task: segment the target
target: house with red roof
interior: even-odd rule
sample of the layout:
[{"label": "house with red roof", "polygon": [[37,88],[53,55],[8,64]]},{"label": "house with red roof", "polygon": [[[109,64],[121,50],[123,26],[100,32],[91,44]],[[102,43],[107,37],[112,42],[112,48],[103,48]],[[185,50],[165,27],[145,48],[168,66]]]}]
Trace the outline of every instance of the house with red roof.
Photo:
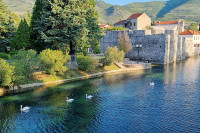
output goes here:
[{"label": "house with red roof", "polygon": [[195,47],[200,47],[200,31],[186,30],[185,31],[180,33],[179,36],[181,38],[193,40],[191,42],[194,46]]},{"label": "house with red roof", "polygon": [[144,30],[148,27],[151,26],[151,18],[145,13],[136,13],[138,14],[133,14],[128,18],[125,20],[121,20],[113,25],[116,27],[122,27],[132,30]]},{"label": "house with red roof", "polygon": [[103,24],[99,25],[101,30],[102,29],[114,28],[114,26],[106,24]]},{"label": "house with red roof", "polygon": [[175,30],[179,32],[177,33],[180,33],[184,31],[185,22],[182,20],[176,20],[174,21],[159,21],[155,22],[155,26],[153,26],[153,28],[160,27],[160,28],[164,28],[166,30]]}]

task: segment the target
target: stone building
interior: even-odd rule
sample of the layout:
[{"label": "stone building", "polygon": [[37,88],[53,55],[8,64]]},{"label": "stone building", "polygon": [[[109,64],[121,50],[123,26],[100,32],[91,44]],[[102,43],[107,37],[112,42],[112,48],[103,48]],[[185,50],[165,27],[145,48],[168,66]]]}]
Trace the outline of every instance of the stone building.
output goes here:
[{"label": "stone building", "polygon": [[[183,33],[178,34],[178,30],[165,30],[161,33],[157,34],[152,34],[152,30],[128,30],[129,38],[130,36],[133,47],[132,51],[126,54],[126,57],[131,59],[133,60],[137,60],[146,61],[157,64],[168,64],[179,60],[183,60],[185,58],[199,54],[200,48],[199,50],[200,44],[199,40],[196,39],[200,39],[200,35],[193,35],[193,37],[189,37],[188,35],[182,35]],[[105,36],[101,41],[100,48],[102,53],[106,50],[108,46],[115,47],[113,46],[118,46],[119,48],[118,39],[118,35],[120,31],[107,31]],[[136,47],[136,46],[140,45],[141,47],[140,48]]]},{"label": "stone building", "polygon": [[199,54],[200,54],[200,32],[198,31],[187,30],[185,31],[180,33],[179,36],[179,40],[180,42],[178,43],[182,43],[184,40],[184,42],[187,41],[188,47],[191,47],[190,51],[186,52],[188,53],[188,58],[189,56],[193,56]]},{"label": "stone building", "polygon": [[185,31],[180,33],[179,36],[179,37],[184,38],[191,38],[192,39],[191,44],[195,46],[195,44],[200,45],[200,31],[197,31],[187,30]]},{"label": "stone building", "polygon": [[145,14],[147,13],[136,13],[138,14],[133,14],[128,18],[126,20],[122,20],[114,24],[115,27],[122,27],[132,30],[145,30],[147,27],[151,26],[151,18],[147,15]]},{"label": "stone building", "polygon": [[177,20],[173,21],[161,21],[155,22],[155,26],[152,27],[154,28],[159,27],[163,28],[167,30],[175,30],[179,32],[177,33],[180,33],[184,31],[185,23],[183,20]]}]

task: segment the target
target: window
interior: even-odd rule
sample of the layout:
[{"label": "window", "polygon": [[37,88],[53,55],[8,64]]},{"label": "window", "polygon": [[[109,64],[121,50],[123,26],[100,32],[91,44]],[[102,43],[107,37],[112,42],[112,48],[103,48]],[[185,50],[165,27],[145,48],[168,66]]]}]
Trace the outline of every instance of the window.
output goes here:
[{"label": "window", "polygon": [[136,23],[134,21],[134,26],[136,26]]},{"label": "window", "polygon": [[130,26],[132,26],[132,23],[130,23]]},{"label": "window", "polygon": [[125,27],[127,27],[127,24],[125,24]]}]

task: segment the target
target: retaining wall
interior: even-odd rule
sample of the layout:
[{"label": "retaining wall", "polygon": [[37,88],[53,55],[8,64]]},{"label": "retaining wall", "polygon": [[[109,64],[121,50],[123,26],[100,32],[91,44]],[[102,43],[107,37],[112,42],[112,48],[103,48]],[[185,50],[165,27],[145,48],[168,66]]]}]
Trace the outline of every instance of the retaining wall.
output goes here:
[{"label": "retaining wall", "polygon": [[[117,46],[119,47],[118,40],[118,33],[121,32],[128,32],[130,39],[131,37],[131,42],[133,46],[133,50],[126,54],[126,57],[135,60],[141,59],[139,60],[143,61],[149,61],[150,63],[163,64],[167,64],[180,60],[187,58],[191,56],[198,55],[200,52],[200,48],[198,47],[199,48],[193,46],[193,42],[191,38],[182,38],[178,37],[178,30],[167,30],[160,34],[152,34],[150,30],[138,30],[136,31],[131,30],[127,31],[108,31],[106,32],[106,36],[101,40],[100,49],[102,53],[105,52],[108,46],[112,47]],[[139,58],[138,55],[138,50],[135,45],[142,45],[142,48],[139,49]]]}]

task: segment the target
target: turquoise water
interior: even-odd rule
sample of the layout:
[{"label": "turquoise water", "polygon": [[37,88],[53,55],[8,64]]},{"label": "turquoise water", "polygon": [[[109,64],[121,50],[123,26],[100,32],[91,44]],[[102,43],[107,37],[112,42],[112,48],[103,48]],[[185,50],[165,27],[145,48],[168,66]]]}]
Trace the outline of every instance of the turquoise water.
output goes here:
[{"label": "turquoise water", "polygon": [[[51,133],[56,132],[97,132],[101,133],[116,132],[149,132],[153,133],[168,132],[200,132],[200,61],[200,57],[191,58],[183,62],[173,64],[166,66],[156,66],[151,70],[143,71],[139,71],[131,73],[106,76],[102,78],[73,83],[69,84],[65,84],[49,88],[45,87],[26,93],[13,96],[7,96],[0,98],[0,132],[4,133],[8,132],[9,133],[38,132],[36,133],[45,132]],[[29,112],[20,112],[20,105],[32,107]],[[66,103],[66,96],[75,99],[73,103]],[[91,99],[85,100],[85,94],[89,94],[95,96]],[[155,87],[149,85],[151,81],[155,82]]]}]

